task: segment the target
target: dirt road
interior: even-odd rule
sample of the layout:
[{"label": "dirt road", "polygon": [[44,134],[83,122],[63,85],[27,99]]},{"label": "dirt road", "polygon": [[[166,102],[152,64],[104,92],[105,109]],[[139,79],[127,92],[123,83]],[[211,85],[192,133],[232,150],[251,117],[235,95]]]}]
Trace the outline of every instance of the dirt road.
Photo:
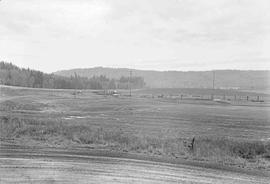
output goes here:
[{"label": "dirt road", "polygon": [[245,174],[221,170],[210,169],[194,166],[164,163],[113,157],[103,156],[97,156],[85,154],[78,154],[74,152],[65,151],[41,150],[38,151],[34,149],[15,147],[0,146],[0,184],[11,183],[246,183],[268,183],[269,177]]}]

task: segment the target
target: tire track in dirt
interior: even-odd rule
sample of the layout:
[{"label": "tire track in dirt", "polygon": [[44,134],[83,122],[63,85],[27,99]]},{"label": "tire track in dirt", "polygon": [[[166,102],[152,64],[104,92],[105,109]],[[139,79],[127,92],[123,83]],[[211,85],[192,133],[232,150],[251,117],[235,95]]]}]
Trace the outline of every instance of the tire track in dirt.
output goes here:
[{"label": "tire track in dirt", "polygon": [[50,151],[45,149],[37,151],[28,148],[18,149],[15,147],[9,149],[0,147],[0,183],[74,183],[241,183],[246,184],[256,183],[267,184],[270,178],[268,177],[247,174],[228,171],[205,168],[189,165],[173,164],[131,159],[105,156],[92,156],[84,154],[76,154],[76,152],[62,151]]}]

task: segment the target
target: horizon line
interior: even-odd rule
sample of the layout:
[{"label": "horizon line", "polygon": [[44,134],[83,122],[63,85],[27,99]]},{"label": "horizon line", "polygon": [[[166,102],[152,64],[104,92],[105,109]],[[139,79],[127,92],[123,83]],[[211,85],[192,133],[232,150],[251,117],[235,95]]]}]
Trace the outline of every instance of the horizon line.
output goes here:
[{"label": "horizon line", "polygon": [[134,68],[120,67],[102,66],[96,66],[90,67],[78,68],[62,69],[51,72],[43,71],[45,70],[36,69],[28,67],[22,67],[17,65],[12,62],[2,61],[4,60],[0,61],[0,62],[9,63],[18,67],[21,69],[28,69],[38,71],[49,74],[53,74],[59,72],[73,70],[77,70],[94,69],[98,68],[109,69],[116,69],[114,70],[120,69],[127,70],[153,72],[205,72],[222,71],[251,71],[249,72],[255,71],[270,72],[270,69],[265,69],[264,70],[258,69],[235,69],[230,68],[222,69],[218,69],[200,70],[167,70],[149,69],[142,69]]},{"label": "horizon line", "polygon": [[163,72],[204,72],[221,71],[270,71],[270,69],[263,69],[265,70],[257,69],[224,69],[218,69],[200,70],[166,70],[148,69],[142,69],[134,68],[120,67],[116,67],[98,66],[92,66],[94,67],[77,68],[64,69],[58,70],[54,72],[50,72],[53,73],[64,71],[75,70],[96,69],[96,68],[111,69],[122,69],[129,70],[146,71]]}]

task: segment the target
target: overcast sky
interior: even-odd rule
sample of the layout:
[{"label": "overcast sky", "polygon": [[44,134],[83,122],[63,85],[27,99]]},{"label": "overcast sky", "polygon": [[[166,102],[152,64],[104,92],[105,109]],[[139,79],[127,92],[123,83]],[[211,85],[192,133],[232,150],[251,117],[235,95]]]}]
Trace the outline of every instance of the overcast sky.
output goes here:
[{"label": "overcast sky", "polygon": [[101,66],[108,67],[121,67],[141,69],[166,70],[201,70],[224,69],[270,69],[270,0],[265,0],[0,0],[0,60],[11,62],[21,67],[29,67],[47,72],[51,72],[63,69],[80,68]]}]

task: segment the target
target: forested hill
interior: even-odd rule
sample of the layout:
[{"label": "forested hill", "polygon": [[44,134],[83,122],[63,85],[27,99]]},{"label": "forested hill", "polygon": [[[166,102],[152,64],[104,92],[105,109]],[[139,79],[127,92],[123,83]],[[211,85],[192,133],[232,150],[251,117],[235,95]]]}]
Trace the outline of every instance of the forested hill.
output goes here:
[{"label": "forested hill", "polygon": [[[85,69],[75,69],[56,72],[52,74],[48,74],[34,70],[21,68],[10,63],[0,62],[0,84],[19,86],[40,88],[87,89],[127,89],[129,84],[129,79],[130,71],[132,71],[132,75],[131,82],[132,88],[141,88],[145,87],[160,88],[212,88],[213,82],[213,72],[211,71],[190,72],[172,71],[150,71],[125,69],[105,68],[101,67]],[[217,70],[215,73],[215,88],[235,88],[253,90],[259,90],[270,89],[270,71],[251,71],[229,70]]]},{"label": "forested hill", "polygon": [[[81,76],[86,77],[91,77],[95,75],[105,75],[110,78],[117,78],[121,76],[129,76],[131,70],[133,76],[139,76],[143,77],[147,87],[160,88],[211,88],[213,84],[213,71],[184,72],[178,71],[155,71],[133,70],[122,68],[118,69],[114,68],[109,68],[97,67],[95,68],[66,70],[55,72],[55,74],[63,76],[70,76],[75,72]],[[252,71],[230,70],[216,70],[215,73],[215,87],[220,88],[228,88],[251,89],[270,89],[269,79],[270,75],[270,71]]]},{"label": "forested hill", "polygon": [[17,86],[37,88],[41,88],[64,89],[128,89],[131,84],[132,89],[136,88],[139,89],[145,86],[144,78],[136,76],[130,77],[121,76],[118,78],[109,78],[104,75],[98,75],[90,77],[83,77],[75,72],[69,76],[59,76],[55,74],[47,74],[40,71],[29,69],[21,68],[10,63],[4,62],[0,62],[0,84],[13,86]]}]

